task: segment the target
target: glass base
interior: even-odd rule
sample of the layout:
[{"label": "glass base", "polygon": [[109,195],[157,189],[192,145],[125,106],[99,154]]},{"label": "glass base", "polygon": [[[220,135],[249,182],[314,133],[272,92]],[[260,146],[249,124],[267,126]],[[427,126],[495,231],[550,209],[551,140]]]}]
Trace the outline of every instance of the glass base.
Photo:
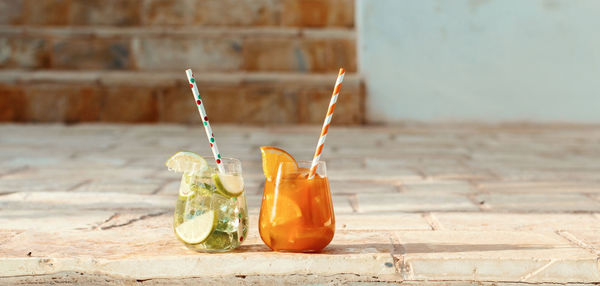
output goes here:
[{"label": "glass base", "polygon": [[324,249],[314,250],[309,249],[305,250],[295,250],[277,249],[278,250],[273,249],[272,250],[276,252],[293,253],[318,253],[322,251]]},{"label": "glass base", "polygon": [[183,241],[179,239],[186,247],[192,250],[199,252],[215,252],[215,253],[232,251],[240,246],[242,242],[238,237],[237,233],[226,233],[215,231],[209,237],[205,242],[197,244],[190,244]]},{"label": "glass base", "polygon": [[210,249],[199,247],[195,245],[191,245],[185,244],[185,246],[189,249],[193,250],[197,252],[204,253],[220,253],[229,252],[234,250],[238,247],[223,249]]}]

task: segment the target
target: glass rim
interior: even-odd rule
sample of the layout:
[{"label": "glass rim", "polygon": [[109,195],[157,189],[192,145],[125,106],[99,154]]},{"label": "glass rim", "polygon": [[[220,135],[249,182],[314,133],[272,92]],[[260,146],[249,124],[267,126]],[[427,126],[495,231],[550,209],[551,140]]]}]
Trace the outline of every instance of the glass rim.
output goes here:
[{"label": "glass rim", "polygon": [[[313,161],[312,160],[308,161],[310,160],[296,160],[295,162],[298,163],[303,163],[312,164]],[[279,165],[284,164],[288,164],[295,163],[293,162],[286,161],[288,162],[283,161],[285,162],[280,162]],[[326,162],[325,160],[319,160],[318,163],[319,165],[323,163],[327,163]]]},{"label": "glass rim", "polygon": [[[207,169],[212,168],[216,168],[217,164],[212,156],[207,160],[206,159],[207,164],[205,165],[202,163],[195,162],[190,164],[191,169],[184,173],[200,173]],[[239,168],[241,173],[242,164],[241,160],[231,157],[220,157],[222,165],[233,165],[233,168]],[[235,173],[239,172],[234,172],[228,171],[228,168],[224,166],[225,172],[226,174]],[[203,156],[203,158],[208,158],[206,157]]]},{"label": "glass rim", "polygon": [[[231,157],[221,157],[222,163],[224,163],[224,161],[227,161],[238,164],[237,163],[241,164],[241,160]],[[201,155],[206,161],[208,165],[216,165],[216,163],[214,158],[211,154],[210,158],[209,156],[203,156]],[[195,162],[190,164],[193,166],[196,166],[200,164],[200,163]],[[206,159],[207,158],[209,159]]]},{"label": "glass rim", "polygon": [[[278,171],[283,166],[285,167],[282,168],[286,168],[285,166],[288,166],[292,165],[296,166],[300,168],[311,168],[312,166],[312,161],[302,160],[298,160],[300,161],[295,161],[295,165],[294,162],[280,162],[277,167]],[[326,172],[327,168],[327,166],[326,161],[322,160],[319,160],[317,166],[317,170],[321,170],[322,172]]]}]

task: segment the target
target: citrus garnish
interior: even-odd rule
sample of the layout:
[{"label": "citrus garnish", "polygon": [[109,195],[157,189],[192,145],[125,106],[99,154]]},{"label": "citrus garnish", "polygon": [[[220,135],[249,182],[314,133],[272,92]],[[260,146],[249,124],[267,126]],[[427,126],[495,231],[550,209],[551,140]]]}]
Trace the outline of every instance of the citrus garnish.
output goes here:
[{"label": "citrus garnish", "polygon": [[175,228],[175,232],[178,237],[183,241],[189,244],[198,244],[206,241],[209,236],[213,231],[217,223],[216,215],[214,210],[209,210],[204,213],[184,222]]},{"label": "citrus garnish", "polygon": [[201,156],[195,153],[191,152],[184,151],[180,151],[172,156],[167,160],[166,165],[170,170],[178,172],[182,172],[197,171],[201,170],[206,169],[208,165],[206,160]]},{"label": "citrus garnish", "polygon": [[287,152],[279,148],[268,146],[260,147],[262,155],[263,171],[266,178],[270,181],[274,180],[276,178],[279,167],[282,162],[290,162],[293,164],[287,164],[284,166],[291,166],[292,170],[285,170],[291,172],[295,171],[298,167],[296,160]]},{"label": "citrus garnish", "polygon": [[280,195],[277,199],[274,204],[273,214],[275,214],[273,218],[273,225],[281,225],[294,220],[302,216],[302,212],[299,205],[292,199],[285,196]]},{"label": "citrus garnish", "polygon": [[217,188],[217,191],[228,197],[236,197],[242,194],[244,190],[244,185],[242,177],[237,175],[219,174],[213,174],[212,177]]},{"label": "citrus garnish", "polygon": [[189,199],[190,197],[196,193],[197,185],[191,183],[191,178],[189,174],[184,174],[182,177],[182,181],[181,181],[179,189],[179,193],[180,199]]}]

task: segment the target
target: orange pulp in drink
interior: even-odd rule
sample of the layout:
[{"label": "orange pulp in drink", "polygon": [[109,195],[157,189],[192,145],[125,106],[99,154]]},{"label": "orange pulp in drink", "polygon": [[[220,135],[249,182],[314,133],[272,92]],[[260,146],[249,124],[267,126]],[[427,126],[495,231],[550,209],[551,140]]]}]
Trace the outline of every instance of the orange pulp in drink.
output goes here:
[{"label": "orange pulp in drink", "polygon": [[308,180],[308,168],[300,168],[293,172],[283,174],[277,179],[266,179],[259,220],[259,230],[262,240],[272,249],[278,251],[307,252],[316,252],[321,250],[329,244],[334,235],[335,221],[328,179],[318,174],[312,179]]}]

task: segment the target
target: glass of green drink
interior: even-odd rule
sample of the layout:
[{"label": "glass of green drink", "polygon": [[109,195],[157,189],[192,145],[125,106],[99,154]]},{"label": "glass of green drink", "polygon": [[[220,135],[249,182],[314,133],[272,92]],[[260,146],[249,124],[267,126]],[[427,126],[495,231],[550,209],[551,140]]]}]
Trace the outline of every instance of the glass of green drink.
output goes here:
[{"label": "glass of green drink", "polygon": [[[242,176],[241,161],[231,158],[221,158],[223,171],[219,172],[215,165],[207,163],[203,158],[191,152],[179,152],[185,155],[175,155],[169,161],[178,159],[179,164],[171,163],[178,169],[183,172],[178,197],[174,214],[174,221],[173,225],[176,236],[190,249],[203,252],[222,252],[234,249],[242,243],[246,236],[248,229],[248,218],[246,201]],[[167,161],[167,166],[171,167]]]}]

